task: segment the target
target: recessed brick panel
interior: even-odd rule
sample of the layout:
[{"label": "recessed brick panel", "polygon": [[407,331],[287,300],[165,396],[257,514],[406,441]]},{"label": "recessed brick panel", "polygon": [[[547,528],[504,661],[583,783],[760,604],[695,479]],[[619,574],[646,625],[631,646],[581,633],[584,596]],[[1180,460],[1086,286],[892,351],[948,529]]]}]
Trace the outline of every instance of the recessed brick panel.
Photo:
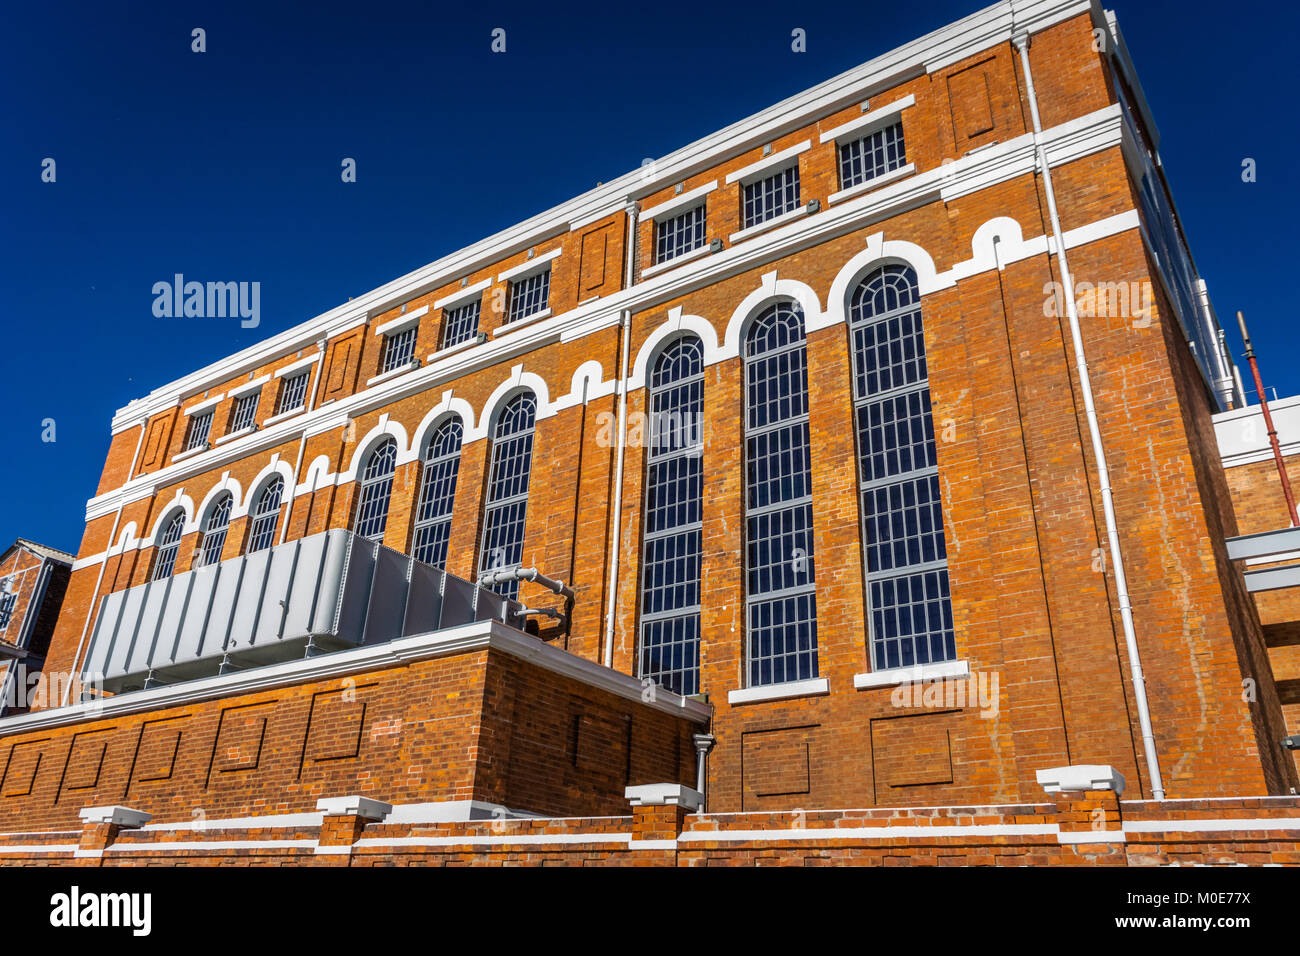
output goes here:
[{"label": "recessed brick panel", "polygon": [[133,783],[149,783],[169,780],[173,774],[187,720],[182,718],[147,724],[141,734],[136,754],[134,772],[132,777]]},{"label": "recessed brick panel", "polygon": [[951,784],[953,780],[952,743],[948,715],[956,712],[923,713],[872,720],[870,734],[877,801],[886,805],[895,800],[891,789],[931,785]]},{"label": "recessed brick panel", "polygon": [[259,766],[269,721],[273,712],[274,702],[251,707],[233,708],[223,711],[213,753],[211,782],[221,783],[221,775],[244,771],[256,770]]},{"label": "recessed brick panel", "polygon": [[816,728],[808,726],[744,733],[743,746],[743,784],[745,792],[759,798],[765,797],[807,795],[812,791],[811,761],[812,735]]},{"label": "recessed brick panel", "polygon": [[62,791],[91,790],[98,786],[104,763],[108,743],[111,738],[111,731],[101,731],[87,734],[78,734],[73,740],[63,778]]},{"label": "recessed brick panel", "polygon": [[366,692],[369,688],[359,687],[354,689],[318,694],[313,700],[305,747],[303,752],[304,764],[355,758],[360,752],[367,711]]},{"label": "recessed brick panel", "polygon": [[3,775],[0,779],[0,797],[23,797],[31,794],[48,749],[51,745],[47,739],[14,744],[8,754]]}]

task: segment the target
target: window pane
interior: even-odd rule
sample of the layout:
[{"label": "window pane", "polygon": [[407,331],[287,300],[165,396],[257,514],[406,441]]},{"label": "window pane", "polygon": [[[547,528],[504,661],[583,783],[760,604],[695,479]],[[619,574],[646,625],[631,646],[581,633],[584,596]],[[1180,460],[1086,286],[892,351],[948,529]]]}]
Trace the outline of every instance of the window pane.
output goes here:
[{"label": "window pane", "polygon": [[[479,564],[480,575],[487,571],[521,566],[523,544],[537,402],[531,393],[523,393],[511,400],[504,409],[495,427],[482,543]],[[517,599],[518,581],[500,582],[492,589],[508,598]]]},{"label": "window pane", "polygon": [[746,560],[749,684],[755,686],[818,677],[809,421],[803,313],[792,302],[773,304],[750,325],[745,342],[746,390]]},{"label": "window pane", "polygon": [[644,624],[641,638],[640,675],[654,680],[656,684],[676,693],[687,696],[699,693],[699,612],[678,617],[652,620]]},{"label": "window pane", "polygon": [[444,324],[442,348],[447,348],[472,339],[477,335],[480,316],[481,302],[477,300],[471,303],[452,309],[444,310]]},{"label": "window pane", "polygon": [[902,124],[898,122],[882,129],[877,130],[854,142],[842,144],[839,148],[841,188],[848,188],[867,181],[906,164],[905,148]]},{"label": "window pane", "polygon": [[376,542],[382,541],[386,525],[397,453],[395,441],[388,437],[370,455],[362,476],[356,526],[356,534]]},{"label": "window pane", "polygon": [[655,262],[660,263],[668,261],[700,247],[705,244],[706,209],[705,203],[701,204],[679,215],[657,222],[655,226],[656,244]]},{"label": "window pane", "polygon": [[550,268],[542,272],[514,281],[510,282],[510,302],[508,311],[507,322],[513,322],[542,311],[547,308],[549,299]]},{"label": "window pane", "polygon": [[158,540],[153,579],[157,580],[170,576],[174,569],[184,524],[184,514],[178,512],[165,526]]},{"label": "window pane", "polygon": [[201,567],[212,565],[220,561],[227,534],[234,497],[225,493],[210,510],[203,529],[202,545],[196,564]]},{"label": "window pane", "polygon": [[855,387],[862,530],[873,666],[878,669],[950,660],[956,657],[941,498],[919,294],[915,273],[906,266],[887,266],[869,275],[852,294],[850,313],[850,342],[854,353]]},{"label": "window pane", "polygon": [[207,443],[213,418],[213,410],[211,409],[190,416],[189,427],[185,446],[185,450],[197,449]]},{"label": "window pane", "polygon": [[461,421],[452,418],[440,426],[431,438],[426,450],[421,481],[421,492],[417,507],[413,553],[416,559],[440,568],[445,565],[458,472],[463,431]]},{"label": "window pane", "polygon": [[744,186],[744,227],[748,228],[796,209],[800,206],[799,166],[795,164],[767,177]]},{"label": "window pane", "polygon": [[310,370],[284,377],[281,387],[280,399],[276,414],[281,414],[301,408],[305,405],[307,384],[310,374]]},{"label": "window pane", "polygon": [[231,415],[230,432],[236,432],[252,427],[256,422],[256,414],[260,398],[260,389],[251,393],[243,395],[237,398]]},{"label": "window pane", "polygon": [[412,326],[386,337],[385,341],[383,362],[381,368],[381,374],[410,366],[414,360],[417,330],[417,326]]},{"label": "window pane", "polygon": [[671,344],[659,357],[650,376],[649,405],[651,413],[645,437],[648,451],[646,500],[641,575],[640,675],[679,694],[699,693],[699,648],[702,471],[703,347],[698,337],[686,336]]},{"label": "window pane", "polygon": [[281,477],[275,476],[265,487],[259,495],[253,510],[248,549],[250,553],[270,547],[273,542],[285,483]]}]

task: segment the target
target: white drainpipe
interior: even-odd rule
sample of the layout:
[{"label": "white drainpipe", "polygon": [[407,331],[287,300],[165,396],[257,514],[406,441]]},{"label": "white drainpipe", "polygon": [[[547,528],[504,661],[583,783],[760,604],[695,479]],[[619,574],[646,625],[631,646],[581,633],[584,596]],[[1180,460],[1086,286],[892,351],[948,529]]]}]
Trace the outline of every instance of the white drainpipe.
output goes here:
[{"label": "white drainpipe", "polygon": [[[619,320],[622,328],[621,368],[616,390],[618,397],[618,426],[611,541],[610,545],[608,587],[603,662],[606,667],[612,666],[621,538],[621,519],[627,419],[627,388],[629,369],[630,329],[631,309],[624,309]],[[626,208],[628,225],[627,230],[625,279],[624,288],[631,288],[634,274],[638,204],[630,201]]]},{"label": "white drainpipe", "polygon": [[[91,621],[96,609],[97,598],[107,564],[111,555],[125,503],[118,506],[106,548],[101,562],[85,620],[76,653],[72,662],[73,673],[78,673],[79,664]],[[148,428],[148,416],[141,420],[140,431],[127,479],[128,483],[134,476],[144,436]],[[68,679],[60,706],[67,706],[71,694],[73,681]]]},{"label": "white drainpipe", "polygon": [[1156,800],[1164,800],[1164,792],[1151,720],[1116,521],[1108,468],[1098,421],[1074,295],[1074,285],[1069,268],[1042,131],[1028,54],[1029,38],[1026,33],[1012,39],[1020,54],[1031,112],[1039,167],[1041,172],[1064,291],[1065,305],[1093,451],[1097,466],[1115,586],[1129,660],[1140,727],[1152,793]]}]

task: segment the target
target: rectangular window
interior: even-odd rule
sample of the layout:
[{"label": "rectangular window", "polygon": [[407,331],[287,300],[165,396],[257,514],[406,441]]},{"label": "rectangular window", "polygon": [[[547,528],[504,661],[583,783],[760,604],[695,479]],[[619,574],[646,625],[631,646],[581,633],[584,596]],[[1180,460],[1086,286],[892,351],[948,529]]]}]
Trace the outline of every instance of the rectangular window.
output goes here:
[{"label": "rectangular window", "polygon": [[16,604],[17,594],[5,592],[0,594],[0,630],[7,629],[11,620],[12,614]]},{"label": "rectangular window", "polygon": [[213,418],[213,409],[207,410],[190,416],[189,426],[184,450],[188,451],[204,446],[208,441]]},{"label": "rectangular window", "polygon": [[252,427],[256,422],[256,414],[260,399],[260,389],[251,393],[237,397],[232,412],[229,429],[229,433],[239,432]]},{"label": "rectangular window", "polygon": [[385,336],[383,357],[380,370],[381,374],[410,366],[414,359],[418,326],[413,325],[398,332]]},{"label": "rectangular window", "polygon": [[906,159],[902,123],[898,122],[853,141],[839,144],[839,159],[841,188],[846,189],[875,178],[905,165]]},{"label": "rectangular window", "polygon": [[473,339],[478,333],[481,305],[479,299],[470,303],[457,307],[444,310],[443,339],[440,348],[448,348]]},{"label": "rectangular window", "polygon": [[507,322],[515,322],[545,310],[549,302],[550,268],[541,272],[510,282],[510,299],[507,317]]},{"label": "rectangular window", "polygon": [[656,247],[655,263],[662,263],[678,257],[705,245],[706,204],[702,203],[697,206],[679,215],[655,222]]},{"label": "rectangular window", "polygon": [[279,404],[277,410],[277,414],[282,414],[300,409],[305,406],[308,380],[310,375],[310,369],[284,378],[281,387]]},{"label": "rectangular window", "polygon": [[799,168],[797,163],[767,177],[743,186],[744,227],[749,228],[799,208],[800,204],[800,181]]}]

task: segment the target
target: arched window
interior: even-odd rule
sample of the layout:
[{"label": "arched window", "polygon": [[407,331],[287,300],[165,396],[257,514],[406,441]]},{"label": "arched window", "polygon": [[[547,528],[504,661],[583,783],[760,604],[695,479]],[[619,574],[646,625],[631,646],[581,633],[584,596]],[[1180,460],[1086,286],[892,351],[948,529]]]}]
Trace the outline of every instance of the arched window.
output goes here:
[{"label": "arched window", "polygon": [[256,500],[252,510],[249,535],[248,552],[252,553],[268,548],[273,544],[284,490],[284,479],[279,475],[275,475],[263,488]]},{"label": "arched window", "polygon": [[440,568],[445,567],[459,466],[463,429],[460,419],[451,418],[438,427],[430,439],[425,450],[420,496],[417,508],[412,552],[415,559]]},{"label": "arched window", "polygon": [[227,535],[233,502],[233,496],[228,492],[222,494],[209,510],[204,526],[201,547],[196,566],[204,567],[219,563]]},{"label": "arched window", "polygon": [[[520,567],[521,563],[536,414],[536,399],[528,392],[516,396],[504,408],[494,429],[490,478],[485,507],[484,528],[479,565],[480,574],[487,571]],[[496,592],[512,599],[518,596],[518,582],[504,582],[494,587]]]},{"label": "arched window", "polygon": [[693,336],[679,339],[660,355],[650,379],[645,518],[643,537],[640,674],[677,693],[690,696],[699,692],[700,568],[702,545],[702,448],[703,350],[701,341]]},{"label": "arched window", "polygon": [[154,568],[153,580],[159,580],[170,576],[174,570],[184,525],[184,513],[179,511],[164,526],[158,537]]},{"label": "arched window", "polygon": [[382,542],[386,526],[397,455],[396,442],[391,437],[383,440],[370,454],[362,474],[355,533],[374,542]]},{"label": "arched window", "polygon": [[850,304],[850,330],[854,370],[862,530],[873,668],[879,670],[955,659],[955,643],[932,414],[917,276],[909,266],[889,265],[870,274],[854,290]]},{"label": "arched window", "polygon": [[801,309],[794,302],[778,302],[762,312],[749,328],[745,343],[746,403],[745,445],[746,475],[747,620],[749,686],[757,686],[817,678],[818,670],[808,399],[804,321]]}]

